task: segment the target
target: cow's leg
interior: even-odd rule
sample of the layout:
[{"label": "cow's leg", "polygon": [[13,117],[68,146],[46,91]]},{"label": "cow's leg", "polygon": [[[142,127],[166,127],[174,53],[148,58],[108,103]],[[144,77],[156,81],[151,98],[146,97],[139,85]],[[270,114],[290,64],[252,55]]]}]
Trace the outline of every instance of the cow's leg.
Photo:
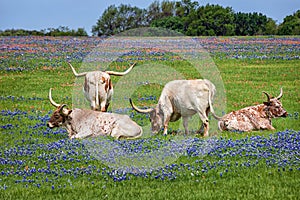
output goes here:
[{"label": "cow's leg", "polygon": [[272,123],[271,125],[268,121],[266,124],[266,129],[269,130],[275,130],[275,129],[272,125]]},{"label": "cow's leg", "polygon": [[106,101],[102,101],[100,105],[101,112],[106,112],[107,110],[108,105],[106,105]]},{"label": "cow's leg", "polygon": [[168,126],[169,120],[170,122],[170,117],[165,117],[164,124],[164,128],[163,135],[167,135]]},{"label": "cow's leg", "polygon": [[186,136],[188,133],[188,117],[182,117],[183,121],[183,124],[185,131]]},{"label": "cow's leg", "polygon": [[105,106],[105,110],[106,112],[108,108],[110,104],[110,103],[107,103]]},{"label": "cow's leg", "polygon": [[204,128],[204,132],[203,136],[206,137],[210,135],[208,133],[209,129],[209,121],[207,116],[205,116],[205,114],[199,112],[199,116],[203,124],[202,124]]},{"label": "cow's leg", "polygon": [[204,123],[203,121],[204,129],[204,135],[202,136],[207,137],[209,136],[208,130],[209,132],[209,123],[207,119]]},{"label": "cow's leg", "polygon": [[119,139],[122,135],[122,131],[117,128],[113,128],[110,134],[111,136],[117,139]]},{"label": "cow's leg", "polygon": [[163,135],[167,135],[167,130],[168,126],[164,126],[164,128]]},{"label": "cow's leg", "polygon": [[92,134],[85,131],[81,132],[80,132],[75,135],[71,136],[71,138],[82,139],[92,136]]},{"label": "cow's leg", "polygon": [[91,101],[91,110],[96,110],[96,105],[95,101]]}]

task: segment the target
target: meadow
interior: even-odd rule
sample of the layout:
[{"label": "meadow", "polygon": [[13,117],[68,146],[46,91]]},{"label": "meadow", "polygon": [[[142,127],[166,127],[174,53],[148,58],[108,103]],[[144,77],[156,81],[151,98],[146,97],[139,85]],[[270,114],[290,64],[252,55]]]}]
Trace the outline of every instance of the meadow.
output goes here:
[{"label": "meadow", "polygon": [[[300,84],[300,37],[200,37],[195,39],[209,54],[220,72],[226,93],[226,110],[219,110],[219,114],[262,103],[267,98],[262,94],[263,90],[277,97],[282,86],[284,94],[281,101],[289,114],[287,118],[273,119],[274,131],[234,132],[222,132],[213,130],[210,138],[192,134],[186,137],[175,133],[179,123],[173,123],[168,136],[156,135],[135,140],[115,140],[108,138],[81,140],[70,140],[64,128],[48,129],[46,124],[54,110],[48,99],[49,88],[54,88],[52,95],[57,102],[75,106],[73,87],[81,87],[82,80],[75,80],[67,62],[71,62],[78,70],[85,57],[98,45],[102,42],[102,38],[82,37],[78,38],[68,37],[0,37],[0,52],[0,146],[0,199],[190,199],[298,199],[300,194],[299,190],[300,166],[300,94],[299,90]],[[189,78],[196,78],[190,64],[176,55],[157,51],[144,49],[140,51],[131,51],[111,63],[110,70],[123,71],[133,62],[138,62],[134,70],[146,64],[172,67]],[[153,107],[157,102],[162,86],[145,82],[131,96],[138,106]],[[124,112],[142,126],[150,122],[147,116],[135,112],[131,109],[127,97],[123,99],[125,109],[111,109],[112,112]],[[104,148],[114,149],[110,152],[92,152]],[[114,76],[112,82],[116,85],[120,79]]]}]

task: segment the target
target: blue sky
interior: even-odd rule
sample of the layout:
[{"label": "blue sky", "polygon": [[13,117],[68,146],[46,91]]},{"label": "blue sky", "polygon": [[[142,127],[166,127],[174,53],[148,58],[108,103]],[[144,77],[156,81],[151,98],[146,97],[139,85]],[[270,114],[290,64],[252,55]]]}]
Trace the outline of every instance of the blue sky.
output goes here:
[{"label": "blue sky", "polygon": [[[11,29],[16,29],[20,28],[30,30],[40,30],[50,28],[56,28],[60,26],[67,26],[72,29],[83,28],[90,34],[92,26],[96,24],[97,21],[107,7],[113,4],[117,6],[121,4],[128,4],[142,8],[147,8],[154,0],[85,0],[84,1],[80,0],[0,0],[0,30]],[[300,9],[300,0],[201,0],[197,2],[201,5],[212,4],[218,4],[224,7],[232,7],[235,12],[260,12],[280,23],[282,22],[284,17],[288,15],[291,15]]]}]

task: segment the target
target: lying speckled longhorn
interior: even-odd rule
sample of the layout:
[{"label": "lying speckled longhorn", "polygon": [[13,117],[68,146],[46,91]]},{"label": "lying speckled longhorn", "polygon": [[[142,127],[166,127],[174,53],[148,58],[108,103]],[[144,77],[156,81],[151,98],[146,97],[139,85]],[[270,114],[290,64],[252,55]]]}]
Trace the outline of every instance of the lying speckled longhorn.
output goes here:
[{"label": "lying speckled longhorn", "polygon": [[83,88],[84,94],[85,94],[85,98],[90,102],[91,108],[92,110],[103,111],[101,112],[106,112],[111,100],[113,93],[113,85],[110,78],[110,75],[119,76],[123,76],[129,73],[135,65],[135,63],[128,68],[125,72],[103,71],[96,71],[77,73],[73,66],[69,63],[68,63],[72,70],[75,77],[80,77],[85,76],[85,80]]},{"label": "lying speckled longhorn", "polygon": [[247,107],[237,111],[233,111],[223,116],[219,122],[219,130],[240,131],[248,131],[264,129],[271,130],[276,130],[272,125],[271,119],[278,117],[286,117],[288,114],[284,109],[281,102],[279,100],[283,95],[283,91],[281,87],[279,96],[275,98],[270,98],[270,94],[263,92],[267,97],[267,101],[261,104],[254,106]]},{"label": "lying speckled longhorn", "polygon": [[69,138],[83,138],[101,136],[111,136],[117,139],[121,138],[132,139],[139,138],[142,134],[142,128],[137,124],[131,120],[129,116],[112,113],[94,111],[92,110],[80,109],[76,108],[71,110],[71,109],[66,108],[66,104],[59,104],[52,100],[51,89],[49,91],[49,99],[52,105],[56,107],[56,109],[47,124],[48,127],[53,128],[62,126],[66,129],[69,135]]}]

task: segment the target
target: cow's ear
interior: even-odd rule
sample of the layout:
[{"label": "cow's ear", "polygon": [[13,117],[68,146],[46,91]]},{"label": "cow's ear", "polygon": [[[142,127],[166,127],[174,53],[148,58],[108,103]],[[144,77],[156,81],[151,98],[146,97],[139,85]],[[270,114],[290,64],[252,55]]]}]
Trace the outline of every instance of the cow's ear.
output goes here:
[{"label": "cow's ear", "polygon": [[64,108],[68,105],[64,104],[63,104],[60,109],[60,114],[64,116],[68,116],[72,111],[73,110],[69,110],[66,108]]},{"label": "cow's ear", "polygon": [[270,104],[270,102],[263,102],[264,105],[269,106]]},{"label": "cow's ear", "polygon": [[106,82],[105,76],[104,78],[102,75],[100,83],[103,84]]},{"label": "cow's ear", "polygon": [[72,110],[68,110],[68,114],[69,116],[72,112]]}]

